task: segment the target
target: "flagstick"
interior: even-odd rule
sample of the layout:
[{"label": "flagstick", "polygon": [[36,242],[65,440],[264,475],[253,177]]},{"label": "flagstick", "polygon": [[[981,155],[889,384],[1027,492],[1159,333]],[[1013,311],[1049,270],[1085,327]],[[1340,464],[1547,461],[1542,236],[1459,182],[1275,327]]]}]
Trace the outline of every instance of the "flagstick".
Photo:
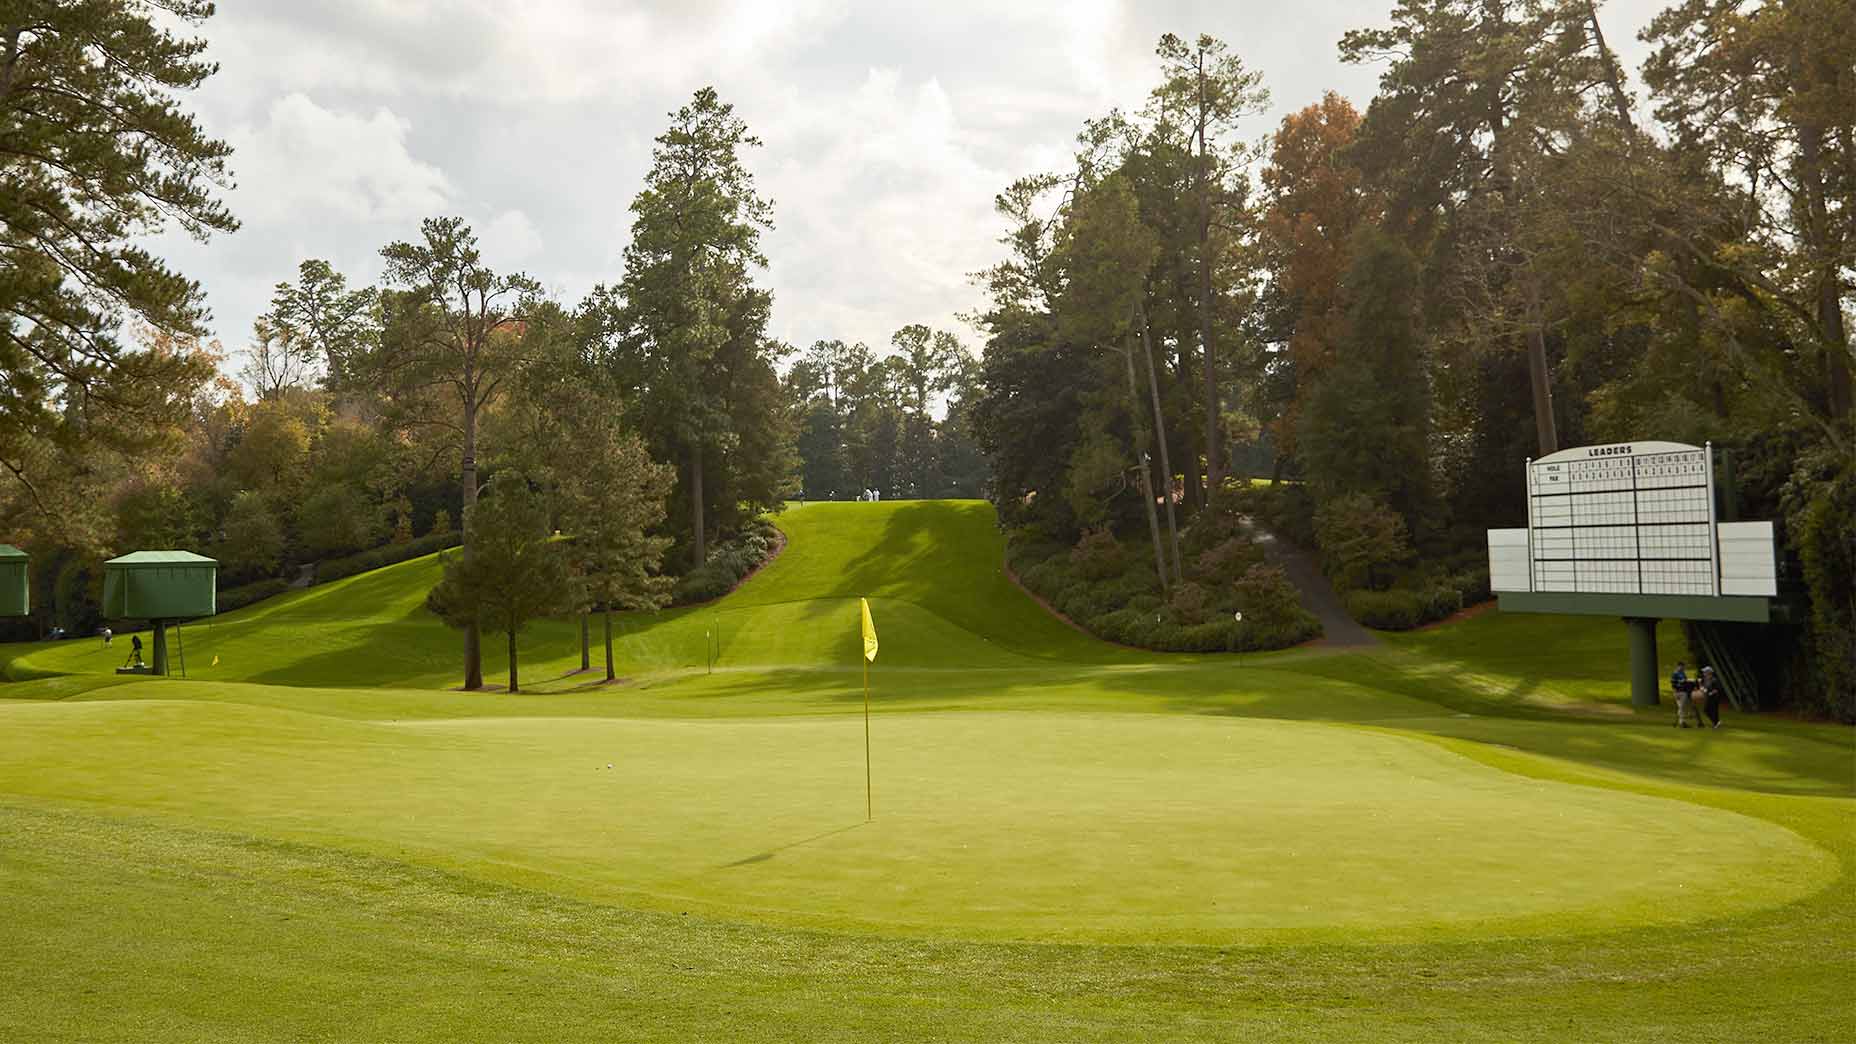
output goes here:
[{"label": "flagstick", "polygon": [[873,818],[873,802],[871,784],[869,704],[869,690],[868,673],[869,661],[866,656],[863,660],[863,672],[865,713],[864,718],[866,746],[866,778],[867,822]]}]

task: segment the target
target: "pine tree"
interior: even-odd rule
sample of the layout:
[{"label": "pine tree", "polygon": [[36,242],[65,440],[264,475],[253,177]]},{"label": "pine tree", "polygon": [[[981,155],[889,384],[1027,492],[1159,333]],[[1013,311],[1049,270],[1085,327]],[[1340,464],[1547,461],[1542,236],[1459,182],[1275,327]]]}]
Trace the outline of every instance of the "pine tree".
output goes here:
[{"label": "pine tree", "polygon": [[[610,336],[608,359],[623,385],[640,389],[638,408],[660,454],[680,465],[678,517],[688,532],[691,568],[706,562],[711,521],[728,523],[744,498],[757,509],[777,509],[791,466],[792,421],[785,411],[763,407],[779,401],[779,384],[765,330],[772,297],[752,283],[753,272],[766,266],[759,235],[772,227],[770,203],[759,195],[741,154],[761,143],[709,86],[671,115],[671,126],[658,136],[644,188],[632,202],[632,239],[625,249],[623,278],[616,292],[602,290]],[[712,519],[718,508],[731,517]]]},{"label": "pine tree", "polygon": [[455,628],[476,627],[506,635],[508,646],[509,693],[519,692],[517,635],[531,620],[558,612],[572,605],[575,594],[562,545],[552,539],[549,509],[545,499],[519,474],[509,470],[498,475],[486,498],[466,510],[465,530],[472,533],[476,545],[470,554],[446,555],[443,579],[428,596],[428,607]]},{"label": "pine tree", "polygon": [[[515,329],[541,289],[525,274],[499,275],[483,262],[472,230],[457,217],[424,220],[421,242],[395,242],[382,250],[388,280],[405,288],[383,296],[384,330],[379,349],[359,364],[364,378],[387,388],[418,421],[438,425],[456,434],[464,515],[462,554],[468,560],[474,552],[469,512],[478,499],[478,431],[480,416],[519,367],[521,343]],[[468,689],[482,686],[480,638],[474,622],[464,625],[464,686]]]},{"label": "pine tree", "polygon": [[174,34],[198,28],[212,13],[211,3],[175,0],[153,7],[127,0],[18,0],[0,7],[0,474],[37,515],[65,518],[96,513],[97,501],[78,488],[96,469],[103,450],[134,452],[165,438],[184,417],[191,392],[211,376],[214,362],[196,350],[136,351],[121,335],[132,324],[153,327],[175,348],[202,334],[207,313],[199,286],[137,243],[174,226],[200,239],[237,228],[237,222],[214,194],[227,186],[229,146],[206,135],[178,97],[202,84],[218,67],[203,58],[205,40]]},{"label": "pine tree", "polygon": [[1247,69],[1221,40],[1202,34],[1190,43],[1169,32],[1160,41],[1156,52],[1162,60],[1165,82],[1153,94],[1159,121],[1183,128],[1192,160],[1193,228],[1196,239],[1198,329],[1203,370],[1203,412],[1208,487],[1215,491],[1222,482],[1226,452],[1221,431],[1221,411],[1215,342],[1214,270],[1218,265],[1213,229],[1226,222],[1229,212],[1245,208],[1247,187],[1238,170],[1244,157],[1242,147],[1229,141],[1239,119],[1260,110],[1269,100],[1259,74]]}]

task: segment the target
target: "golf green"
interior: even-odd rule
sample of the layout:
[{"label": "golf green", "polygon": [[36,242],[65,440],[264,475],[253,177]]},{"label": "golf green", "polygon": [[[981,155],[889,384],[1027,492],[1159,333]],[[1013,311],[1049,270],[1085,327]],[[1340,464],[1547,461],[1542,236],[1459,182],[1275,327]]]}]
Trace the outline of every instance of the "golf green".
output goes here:
[{"label": "golf green", "polygon": [[[997,940],[1218,943],[1357,938],[1388,940],[1481,932],[1576,931],[1723,916],[1784,902],[1832,880],[1836,860],[1774,824],[1686,803],[1513,776],[1418,740],[1358,728],[1233,718],[1043,713],[887,713],[873,723],[877,816],[866,823],[861,717],[687,721],[507,717],[363,723],[272,709],[152,700],[10,707],[0,715],[0,791],[174,817],[291,840],[327,842],[590,899],[737,920],[883,933]],[[1744,881],[1706,908],[1667,901],[1688,878]]]}]

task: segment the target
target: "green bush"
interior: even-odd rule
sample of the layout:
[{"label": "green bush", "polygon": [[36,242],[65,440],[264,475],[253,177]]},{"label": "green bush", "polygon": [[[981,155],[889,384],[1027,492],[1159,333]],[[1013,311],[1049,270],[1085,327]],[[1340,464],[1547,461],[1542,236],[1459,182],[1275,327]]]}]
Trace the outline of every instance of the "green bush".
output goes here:
[{"label": "green bush", "polygon": [[687,573],[678,580],[672,591],[672,605],[683,606],[710,601],[725,595],[770,558],[778,544],[777,530],[768,522],[758,519],[749,523],[739,534],[717,545],[703,565]]},{"label": "green bush", "polygon": [[1090,580],[1103,580],[1118,576],[1125,570],[1128,556],[1123,547],[1106,527],[1086,531],[1069,553],[1069,561],[1080,576]]},{"label": "green bush", "polygon": [[1318,637],[1322,628],[1316,617],[1301,606],[1298,593],[1281,567],[1259,563],[1249,569],[1233,586],[1235,606],[1244,613],[1244,624],[1239,630],[1242,647],[1249,649],[1281,648]]},{"label": "green bush", "polygon": [[459,545],[460,541],[458,534],[448,532],[433,534],[401,544],[391,544],[354,554],[317,563],[315,567],[315,582],[325,583],[427,555]]},{"label": "green bush", "polygon": [[1365,626],[1385,630],[1408,630],[1416,627],[1424,621],[1424,597],[1419,591],[1407,588],[1397,588],[1385,591],[1353,590],[1344,593],[1343,600],[1349,615]]},{"label": "green bush", "polygon": [[221,613],[230,612],[250,605],[262,600],[284,593],[290,589],[290,582],[282,578],[273,578],[222,590],[216,593],[217,611]]},{"label": "green bush", "polygon": [[1344,593],[1344,603],[1350,615],[1365,626],[1383,630],[1408,630],[1449,616],[1462,608],[1463,600],[1459,591],[1446,582],[1421,588],[1396,588],[1383,591],[1355,590]]},{"label": "green bush", "polygon": [[1149,593],[1134,596],[1127,601],[1126,607],[1145,614],[1151,614],[1160,610],[1165,604],[1164,600],[1157,594]]},{"label": "green bush", "polygon": [[[1199,555],[1222,574],[1179,585],[1164,598],[1157,574],[1132,542],[1118,542],[1112,549],[1103,541],[1112,539],[1092,532],[1071,549],[1020,531],[1008,539],[1006,558],[1023,585],[1059,612],[1101,639],[1158,651],[1201,652],[1286,647],[1319,635],[1319,623],[1299,607],[1294,591],[1280,571],[1255,565],[1260,555],[1245,539],[1230,536]],[[1241,606],[1247,615],[1241,628],[1230,614]],[[1117,573],[1106,568],[1109,562],[1121,563]]]},{"label": "green bush", "polygon": [[1317,541],[1324,569],[1337,585],[1344,588],[1364,587],[1378,589],[1390,580],[1392,567],[1410,558],[1412,553],[1404,519],[1376,495],[1356,493],[1337,497],[1323,504],[1316,516]]},{"label": "green bush", "polygon": [[1235,582],[1251,567],[1262,560],[1262,552],[1246,538],[1239,536],[1231,536],[1198,554],[1195,560],[1196,574],[1206,582],[1227,585]]},{"label": "green bush", "polygon": [[1278,621],[1253,624],[1248,614],[1241,626],[1237,626],[1237,643],[1234,649],[1244,651],[1263,651],[1287,648],[1319,638],[1323,633],[1319,620],[1303,610],[1294,617]]},{"label": "green bush", "polygon": [[1448,582],[1458,592],[1462,608],[1488,601],[1492,596],[1488,567],[1484,564],[1451,575]]},{"label": "green bush", "polygon": [[1196,626],[1205,623],[1213,608],[1207,590],[1198,583],[1188,581],[1175,587],[1170,594],[1168,601],[1169,617],[1182,626]]}]

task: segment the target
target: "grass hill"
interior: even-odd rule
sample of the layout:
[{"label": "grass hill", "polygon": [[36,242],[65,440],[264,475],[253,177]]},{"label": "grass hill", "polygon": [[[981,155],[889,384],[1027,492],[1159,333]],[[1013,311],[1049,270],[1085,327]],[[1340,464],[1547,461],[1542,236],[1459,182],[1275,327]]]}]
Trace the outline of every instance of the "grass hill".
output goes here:
[{"label": "grass hill", "polygon": [[[778,559],[716,605],[624,618],[622,686],[588,685],[570,620],[538,625],[524,643],[535,694],[455,693],[457,638],[421,608],[439,566],[423,559],[287,596],[185,630],[189,679],[116,679],[120,650],[83,640],[5,650],[15,684],[0,686],[0,881],[8,898],[0,939],[0,1038],[11,1039],[795,1039],[1232,1039],[1839,1039],[1825,1012],[1846,1017],[1856,873],[1849,730],[1736,718],[1723,733],[1680,731],[1601,698],[1624,689],[1622,627],[1491,615],[1361,652],[1185,657],[1127,651],[1086,638],[1042,611],[1000,573],[1000,538],[983,503],[810,504],[778,519],[790,542]],[[855,604],[871,597],[883,648],[871,678],[874,818],[865,821],[863,705]],[[713,627],[722,653],[712,674],[704,650]]]},{"label": "grass hill", "polygon": [[[788,511],[777,520],[789,539],[787,551],[734,592],[710,605],[617,617],[618,654],[625,674],[707,666],[707,632],[719,630],[720,665],[730,668],[846,668],[856,665],[856,598],[869,596],[879,619],[885,666],[986,667],[1023,666],[1043,659],[1088,664],[1127,661],[1128,654],[1067,628],[1024,595],[1001,572],[1002,544],[990,506],[982,502],[900,502],[883,504],[817,503]],[[271,599],[244,610],[185,626],[181,633],[188,678],[302,686],[440,687],[455,684],[460,669],[458,636],[423,608],[425,595],[440,577],[439,556],[430,556]],[[13,673],[107,673],[128,653],[122,637],[107,651],[99,641],[69,640],[13,654]],[[578,624],[557,619],[534,624],[521,639],[527,678],[544,684],[578,667]],[[505,668],[501,642],[485,641],[485,676],[494,680]]]}]

